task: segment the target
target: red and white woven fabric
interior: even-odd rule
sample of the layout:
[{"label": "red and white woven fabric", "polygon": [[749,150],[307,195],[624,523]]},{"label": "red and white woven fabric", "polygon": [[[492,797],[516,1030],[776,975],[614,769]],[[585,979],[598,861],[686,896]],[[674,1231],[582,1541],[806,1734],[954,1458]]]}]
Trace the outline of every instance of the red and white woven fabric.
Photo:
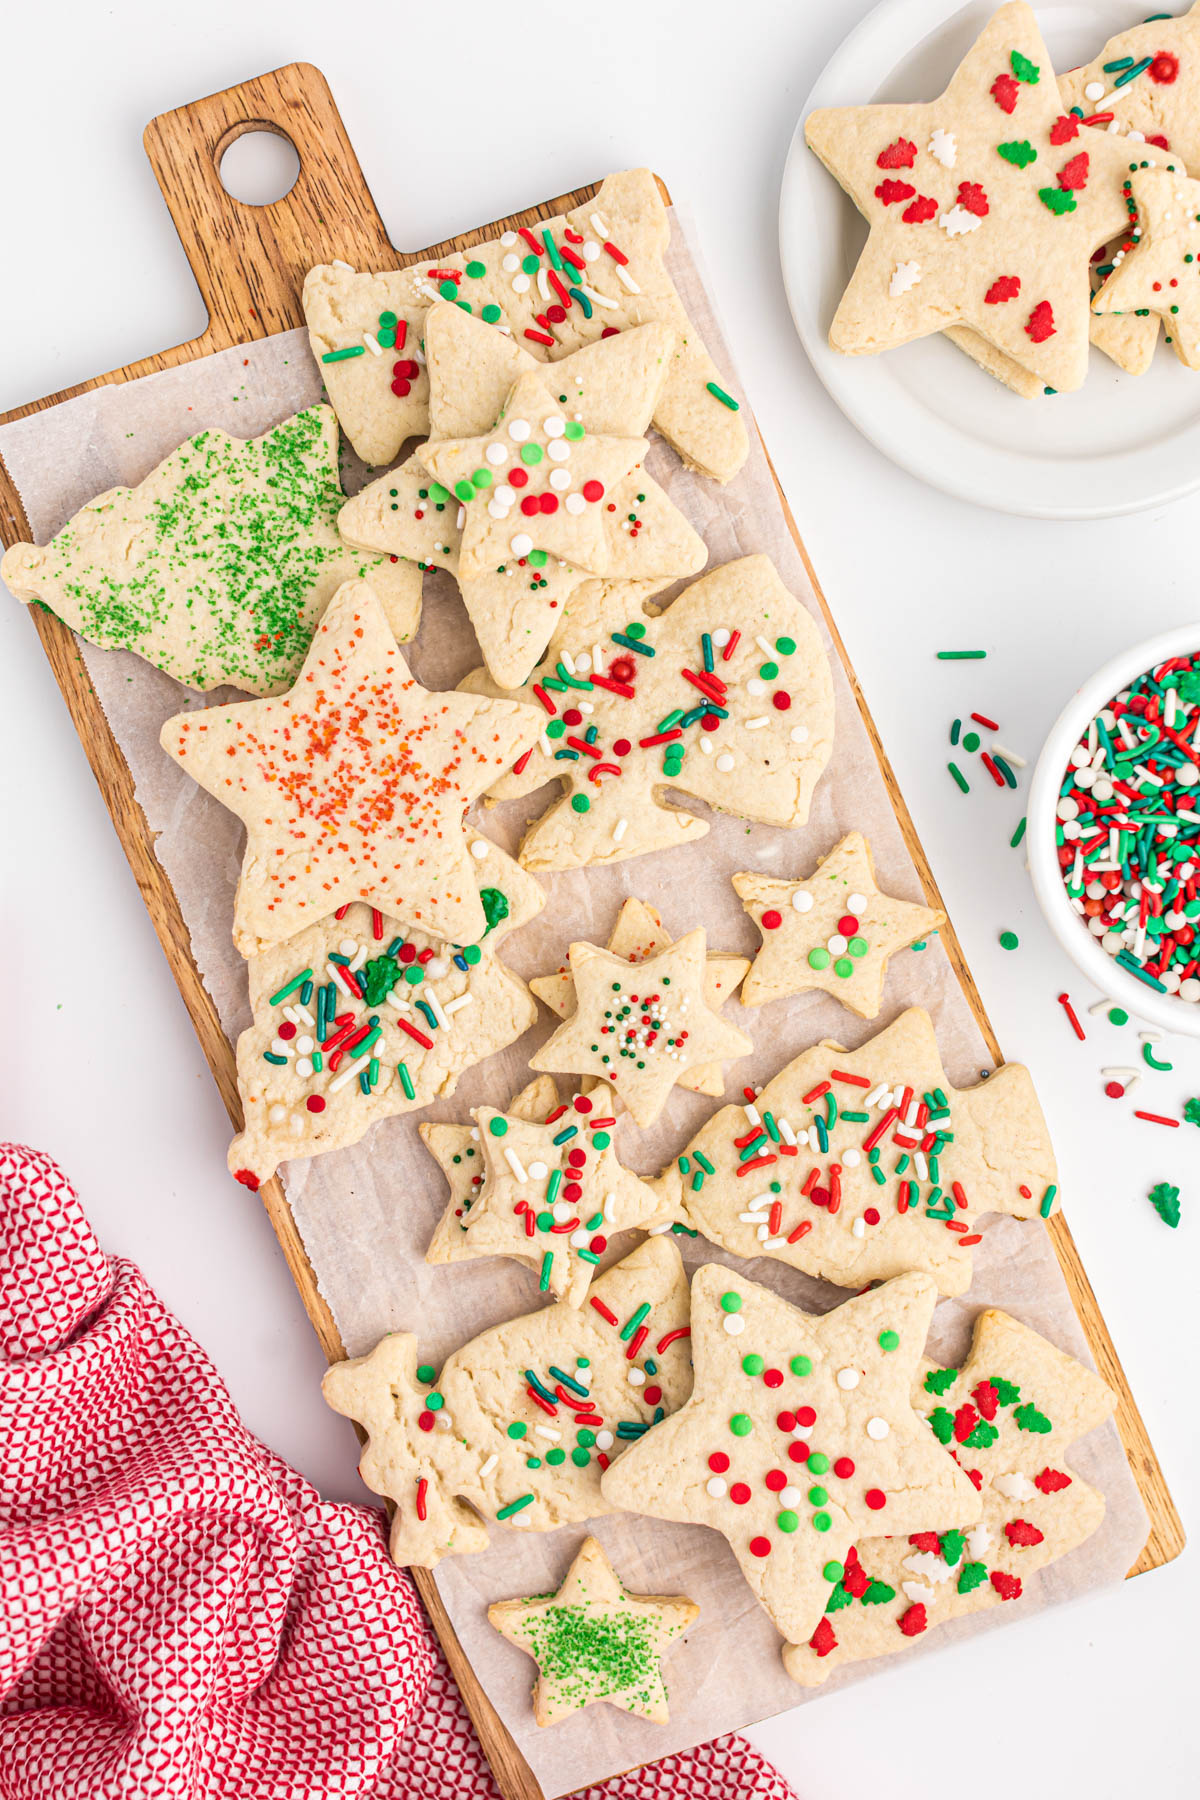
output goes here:
[{"label": "red and white woven fabric", "polygon": [[[247,1432],[217,1371],[131,1263],[103,1255],[73,1189],[46,1155],[0,1145],[0,1795],[12,1800],[497,1800],[487,1765],[409,1579],[389,1562],[380,1511],[323,1502],[307,1483]],[[784,1781],[742,1738],[730,1737],[591,1790],[588,1800],[792,1800]]]}]

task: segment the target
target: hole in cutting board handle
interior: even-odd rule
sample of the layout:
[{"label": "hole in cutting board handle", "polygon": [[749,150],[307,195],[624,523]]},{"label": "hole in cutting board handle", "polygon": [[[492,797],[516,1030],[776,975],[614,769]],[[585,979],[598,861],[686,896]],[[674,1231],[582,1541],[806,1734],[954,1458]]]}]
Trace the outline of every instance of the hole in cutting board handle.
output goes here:
[{"label": "hole in cutting board handle", "polygon": [[290,137],[276,127],[266,124],[253,124],[239,131],[218,149],[216,160],[218,175],[226,193],[244,205],[263,206],[277,203],[291,191],[300,174],[300,157]]}]

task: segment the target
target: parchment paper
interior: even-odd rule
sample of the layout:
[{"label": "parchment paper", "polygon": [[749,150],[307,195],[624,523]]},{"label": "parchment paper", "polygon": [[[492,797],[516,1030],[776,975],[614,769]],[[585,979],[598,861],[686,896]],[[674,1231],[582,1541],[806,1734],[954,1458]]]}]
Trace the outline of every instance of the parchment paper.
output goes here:
[{"label": "parchment paper", "polygon": [[[690,1594],[702,1607],[699,1622],[668,1658],[671,1722],[657,1727],[602,1706],[538,1732],[530,1708],[531,1663],[486,1624],[490,1601],[556,1587],[588,1528],[538,1535],[493,1526],[489,1552],[442,1562],[437,1583],[472,1664],[549,1798],[760,1719],[886,1669],[889,1658],[845,1667],[818,1690],[801,1690],[784,1675],[777,1632],[752,1597],[723,1538],[705,1529],[616,1515],[594,1525],[623,1579],[635,1591]],[[416,1132],[420,1118],[464,1119],[472,1104],[504,1104],[526,1079],[528,1054],[551,1030],[546,1015],[517,1046],[466,1074],[453,1100],[377,1125],[358,1146],[285,1168],[285,1187],[308,1252],[350,1354],[360,1353],[393,1328],[417,1330],[425,1359],[436,1361],[479,1329],[538,1307],[536,1284],[520,1266],[500,1259],[430,1269],[422,1255],[447,1193]],[[805,830],[786,832],[712,814],[710,835],[694,844],[604,869],[547,876],[548,908],[504,946],[504,959],[524,977],[556,969],[574,938],[605,942],[622,898],[633,893],[659,908],[673,936],[703,923],[712,948],[753,952],[757,937],[728,880],[740,868],[803,875],[849,828],[867,833],[885,890],[915,901],[923,896],[844,672],[829,645],[836,697],[837,744]],[[252,436],[320,397],[322,384],[299,330],[128,384],[107,387],[0,430],[0,450],[20,490],[35,539],[44,543],[80,505],[108,486],[136,482],[184,438],[209,425]],[[81,646],[88,672],[135,778],[137,793],[190,930],[195,960],[231,1039],[250,1022],[245,969],[229,939],[243,828],[159,751],[160,723],[195,697],[130,654]],[[855,1047],[914,1002],[932,1013],[948,1076],[961,1087],[989,1068],[985,1045],[938,939],[892,959],[880,1020],[860,1022],[825,995],[800,996],[758,1012],[728,1005],[726,1015],[755,1038],[755,1054],[726,1071],[731,1098],[825,1035]],[[975,1314],[997,1304],[1085,1362],[1092,1362],[1049,1239],[1039,1225],[995,1217],[984,1223],[970,1294],[939,1306],[929,1353],[952,1361],[965,1353]],[[1108,1499],[1104,1525],[1089,1541],[1030,1581],[1023,1600],[929,1632],[906,1655],[935,1654],[969,1636],[1124,1577],[1145,1538],[1148,1523],[1114,1426],[1107,1424],[1076,1447],[1069,1459]],[[745,470],[726,489],[691,474],[656,440],[647,465],[707,541],[710,568],[747,552],[768,551],[789,588],[817,609],[743,401],[754,444]],[[454,584],[442,574],[426,576],[424,617],[411,662],[427,686],[448,688],[479,659]],[[657,1128],[639,1136],[626,1119],[617,1138],[623,1161],[655,1173],[721,1103],[677,1090]],[[690,313],[724,371],[732,369],[697,266],[676,217],[670,268]],[[746,1272],[801,1305],[822,1312],[845,1295],[764,1258]],[[545,798],[479,811],[478,824],[513,851],[525,820],[543,811]],[[702,1241],[681,1238],[686,1261],[731,1260]],[[365,478],[349,457],[343,469],[348,492]],[[626,1235],[605,1260],[634,1245]]]}]

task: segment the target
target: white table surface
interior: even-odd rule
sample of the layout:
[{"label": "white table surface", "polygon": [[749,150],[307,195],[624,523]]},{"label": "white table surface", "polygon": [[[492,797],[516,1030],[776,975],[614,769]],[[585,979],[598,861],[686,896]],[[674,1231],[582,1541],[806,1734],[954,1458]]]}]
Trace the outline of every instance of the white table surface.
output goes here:
[{"label": "white table surface", "polygon": [[[881,458],[844,422],[815,379],[793,334],[780,282],[775,224],[780,168],[803,97],[839,38],[867,9],[867,0],[824,5],[696,0],[686,9],[644,3],[522,13],[469,0],[433,13],[365,0],[336,14],[314,0],[210,1],[201,14],[126,0],[101,8],[68,1],[11,15],[0,149],[7,167],[0,410],[196,334],[204,313],[139,141],[151,115],[296,58],[324,69],[392,238],[411,248],[627,165],[652,164],[690,211],[747,389],[1006,1051],[1033,1067],[1056,1138],[1070,1223],[1186,1522],[1200,1490],[1193,1315],[1200,1229],[1200,1133],[1144,1126],[1101,1095],[1098,1066],[1137,1053],[1132,1031],[1090,1025],[1088,1045],[1076,1044],[1053,997],[1063,987],[1089,1002],[1042,925],[1006,826],[1013,805],[988,785],[960,797],[945,771],[948,719],[976,708],[1002,721],[1003,740],[1030,755],[1073,685],[1124,643],[1196,616],[1198,496],[1166,510],[1093,526],[1021,522],[945,499]],[[8,1029],[0,1130],[54,1153],[80,1188],[105,1245],[135,1258],[223,1370],[250,1426],[333,1497],[360,1497],[351,1432],[317,1398],[322,1359],[261,1208],[225,1174],[228,1123],[26,612],[0,594],[0,814],[6,823],[0,899]],[[1118,1796],[1148,1778],[1158,1800],[1193,1791],[1188,1668],[1200,1591],[1194,1556],[1096,1598],[975,1642],[959,1659],[887,1668],[872,1683],[763,1725],[752,1734],[807,1800],[1008,1799],[1013,1792]],[[1176,1074],[1147,1078],[1140,1093],[1172,1110],[1200,1087],[1200,1044],[1176,1040]],[[1184,1189],[1185,1223],[1170,1234],[1144,1200],[1149,1185],[1167,1177]],[[937,664],[933,650],[970,641],[990,651],[984,665]],[[1022,936],[1015,955],[996,943],[1006,926]]]}]

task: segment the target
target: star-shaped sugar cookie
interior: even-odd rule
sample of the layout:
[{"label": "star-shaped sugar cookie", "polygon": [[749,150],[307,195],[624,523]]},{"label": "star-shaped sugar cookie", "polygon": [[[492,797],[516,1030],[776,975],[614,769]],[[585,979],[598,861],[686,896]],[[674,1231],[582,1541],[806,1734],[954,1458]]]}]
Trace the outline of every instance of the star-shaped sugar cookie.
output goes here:
[{"label": "star-shaped sugar cookie", "polygon": [[[631,896],[623,904],[606,947],[610,952],[635,964],[670,946],[673,941],[656,909]],[[736,990],[751,965],[748,958],[729,953],[707,951],[704,1002],[715,1013]],[[562,1019],[568,1018],[575,1008],[574,982],[568,965],[551,976],[535,978],[529,983],[533,993]],[[724,1092],[724,1074],[719,1062],[705,1067],[693,1067],[680,1076],[678,1084],[685,1089],[716,1096]]]},{"label": "star-shaped sugar cookie", "polygon": [[539,734],[537,710],[510,701],[475,699],[458,692],[432,694],[413,678],[370,586],[352,581],[338,590],[320,623],[295,686],[282,696],[176,715],[162,728],[162,748],[246,824],[247,844],[235,903],[234,942],[247,957],[288,938],[348,901],[363,899],[433,937],[465,945],[481,939],[488,925],[462,832],[465,809]]},{"label": "star-shaped sugar cookie", "polygon": [[643,961],[634,962],[583,941],[569,948],[570,973],[575,987],[576,1008],[529,1062],[532,1069],[595,1076],[610,1083],[639,1126],[646,1128],[658,1117],[672,1088],[687,1071],[750,1053],[753,1041],[715,1015],[705,999],[708,980],[705,931],[700,927]]},{"label": "star-shaped sugar cookie", "polygon": [[355,577],[371,580],[398,641],[414,635],[420,615],[421,575],[415,564],[351,548],[339,534],[337,520],[344,498],[339,474],[337,425],[330,407],[321,405],[303,411],[255,439],[240,440],[212,428],[191,437],[133,487],[112,488],[82,507],[45,547],[16,543],[4,554],[0,575],[21,601],[39,600],[88,641],[106,649],[128,649],[188,686],[203,691],[229,684],[255,694],[280,693],[296,678],[320,616],[340,584]]},{"label": "star-shaped sugar cookie", "polygon": [[590,1704],[603,1701],[658,1724],[668,1721],[668,1698],[660,1663],[669,1645],[693,1623],[701,1609],[685,1596],[636,1595],[625,1588],[597,1539],[586,1538],[556,1593],[492,1604],[488,1609],[488,1621],[507,1639],[534,1659],[540,1669],[534,1689],[534,1717],[539,1726],[549,1726]]},{"label": "star-shaped sugar cookie", "polygon": [[1093,310],[1100,315],[1148,312],[1161,318],[1181,360],[1192,370],[1200,366],[1200,183],[1168,168],[1133,169],[1126,177],[1125,190],[1129,198],[1131,221],[1140,235],[1093,299]]},{"label": "star-shaped sugar cookie", "polygon": [[762,935],[762,946],[742,987],[742,1004],[753,1007],[790,994],[816,989],[827,991],[859,1016],[872,1019],[879,1013],[889,955],[928,935],[945,920],[942,912],[885,895],[876,884],[870,846],[857,830],[841,840],[806,880],[790,881],[754,873],[734,874],[733,885]]},{"label": "star-shaped sugar cookie", "polygon": [[602,1085],[560,1103],[553,1082],[546,1077],[526,1088],[507,1111],[483,1106],[472,1111],[473,1128],[434,1123],[421,1126],[421,1136],[451,1182],[451,1201],[425,1256],[432,1264],[488,1255],[508,1255],[529,1264],[538,1275],[540,1288],[575,1308],[581,1305],[612,1234],[652,1224],[664,1213],[659,1193],[620,1162],[611,1135],[616,1122],[611,1090]]},{"label": "star-shaped sugar cookie", "polygon": [[787,1645],[782,1659],[789,1674],[801,1685],[816,1686],[840,1664],[903,1650],[934,1626],[985,1608],[1018,1600],[1032,1575],[1092,1535],[1104,1518],[1105,1497],[1064,1466],[1069,1446],[1101,1424],[1113,1411],[1115,1396],[1098,1376],[1005,1313],[989,1309],[976,1317],[970,1355],[961,1370],[923,1363],[914,1386],[913,1404],[939,1442],[953,1454],[981,1494],[982,1515],[975,1524],[946,1515],[935,1529],[873,1541],[848,1554],[841,1569],[832,1572],[824,1614],[807,1643]]},{"label": "star-shaped sugar cookie", "polygon": [[1076,388],[1087,376],[1089,256],[1124,225],[1119,181],[1129,159],[1125,146],[1101,133],[1085,131],[1064,105],[1031,8],[1016,0],[996,12],[939,98],[925,104],[890,104],[822,110],[806,120],[806,140],[867,218],[871,233],[831,325],[831,345],[848,354],[874,353],[950,327],[963,325],[1058,391]]},{"label": "star-shaped sugar cookie", "polygon": [[912,1390],[938,1294],[932,1280],[905,1274],[816,1318],[724,1267],[708,1263],[692,1280],[693,1395],[681,1409],[638,1441],[601,1481],[608,1503],[660,1518],[709,1526],[725,1535],[751,1588],[788,1642],[805,1642],[820,1619],[829,1593],[828,1569],[861,1540],[939,1527],[949,1518],[975,1523],[982,1505],[971,1481],[931,1434],[912,1404]]}]

